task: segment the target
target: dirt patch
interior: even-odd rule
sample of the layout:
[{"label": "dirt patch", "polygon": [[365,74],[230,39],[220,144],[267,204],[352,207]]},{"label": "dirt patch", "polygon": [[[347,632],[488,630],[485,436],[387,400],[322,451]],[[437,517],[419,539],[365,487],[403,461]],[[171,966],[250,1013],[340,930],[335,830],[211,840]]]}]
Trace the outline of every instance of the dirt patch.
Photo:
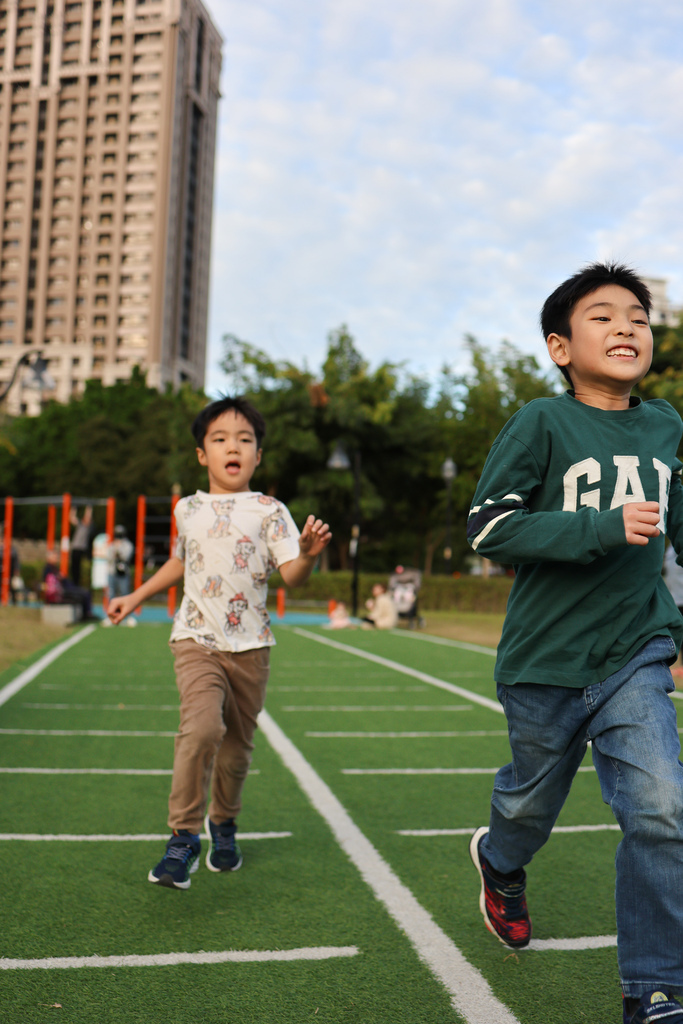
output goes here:
[{"label": "dirt patch", "polygon": [[49,626],[41,623],[40,608],[24,608],[20,606],[0,607],[0,673],[17,661],[36,652],[49,643],[68,637],[72,630],[61,627]]},{"label": "dirt patch", "polygon": [[497,613],[441,612],[426,611],[424,615],[425,621],[425,632],[442,637],[496,648],[499,642],[505,615]]}]

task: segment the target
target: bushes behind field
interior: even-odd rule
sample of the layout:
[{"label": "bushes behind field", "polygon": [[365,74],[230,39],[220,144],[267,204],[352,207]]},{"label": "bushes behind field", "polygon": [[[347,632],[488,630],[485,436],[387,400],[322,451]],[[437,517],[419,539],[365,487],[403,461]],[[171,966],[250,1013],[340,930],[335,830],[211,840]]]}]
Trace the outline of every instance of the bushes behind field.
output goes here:
[{"label": "bushes behind field", "polygon": [[[472,612],[504,612],[512,581],[508,576],[497,576],[486,579],[474,576],[463,576],[458,578],[443,576],[424,577],[419,595],[419,610],[452,610]],[[324,605],[331,599],[344,602],[350,606],[352,574],[349,570],[329,573],[314,573],[306,584],[293,590],[286,588],[288,603],[319,602]],[[359,578],[359,608],[363,607],[365,602],[371,595],[373,585],[377,583],[387,584],[388,578],[387,574],[360,573]],[[274,599],[275,590],[284,585],[278,573],[269,579],[269,593]]]}]

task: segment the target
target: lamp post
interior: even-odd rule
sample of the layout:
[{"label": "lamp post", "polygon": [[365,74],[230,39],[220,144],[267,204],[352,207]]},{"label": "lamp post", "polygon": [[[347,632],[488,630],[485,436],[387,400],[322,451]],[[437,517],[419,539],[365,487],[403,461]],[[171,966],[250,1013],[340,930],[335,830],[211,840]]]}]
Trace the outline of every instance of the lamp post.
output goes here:
[{"label": "lamp post", "polygon": [[447,575],[451,576],[452,554],[452,485],[457,473],[457,467],[452,458],[447,457],[441,467],[441,474],[447,489],[446,520],[446,543],[444,549],[444,558],[446,571]]},{"label": "lamp post", "polygon": [[47,363],[40,353],[27,352],[17,361],[11,379],[0,392],[0,403],[6,397],[13,385],[22,366],[30,366],[31,374],[25,383],[25,387],[36,388],[41,390],[53,390],[56,384],[47,372]]},{"label": "lamp post", "polygon": [[[358,608],[359,547],[360,533],[360,490],[361,458],[360,451],[356,449],[353,459],[354,489],[354,499],[353,522],[349,547],[349,554],[352,560],[352,615],[357,618]],[[338,442],[327,463],[327,468],[334,470],[349,470],[352,464],[342,443]]]}]

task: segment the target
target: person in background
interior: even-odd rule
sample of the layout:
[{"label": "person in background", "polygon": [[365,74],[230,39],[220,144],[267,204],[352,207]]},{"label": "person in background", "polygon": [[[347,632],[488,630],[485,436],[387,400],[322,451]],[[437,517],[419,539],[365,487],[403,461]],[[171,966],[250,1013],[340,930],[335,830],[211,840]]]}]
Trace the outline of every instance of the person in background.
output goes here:
[{"label": "person in background", "polygon": [[[10,579],[9,586],[11,603],[16,605],[18,595],[23,594],[26,602],[26,593],[24,581],[21,575],[21,569],[18,551],[16,544],[12,543],[10,551]],[[2,566],[4,555],[4,543],[0,540],[0,567]]]},{"label": "person in background", "polygon": [[[126,596],[130,593],[131,573],[131,565],[134,553],[134,546],[128,537],[125,526],[120,524],[115,527],[114,538],[109,545],[107,553],[108,561],[108,595],[109,599]],[[137,626],[137,621],[133,615],[129,615],[125,620],[125,624],[129,626]],[[113,622],[106,616],[102,621],[102,626],[111,626]]]},{"label": "person in background", "polygon": [[[674,547],[670,544],[665,552],[663,570],[664,580],[680,612],[683,616],[683,567],[678,564]],[[680,654],[678,660],[671,672],[675,679],[683,679],[683,667]]]},{"label": "person in background", "polygon": [[69,578],[60,574],[59,569],[59,554],[54,550],[48,550],[46,558],[46,563],[43,573],[43,582],[45,602],[49,604],[76,604],[81,606],[83,621],[99,621],[98,617],[92,615],[91,606],[91,593],[87,588],[75,585]]},{"label": "person in background", "polygon": [[80,586],[81,580],[81,565],[83,558],[89,553],[92,533],[92,519],[93,511],[91,506],[87,506],[84,510],[82,518],[79,520],[75,507],[71,509],[70,522],[75,528],[71,543],[71,578],[74,585]]},{"label": "person in background", "polygon": [[367,615],[362,619],[364,626],[371,628],[384,629],[395,629],[398,622],[398,611],[391,596],[384,585],[378,583],[372,587],[372,598],[366,602]]}]

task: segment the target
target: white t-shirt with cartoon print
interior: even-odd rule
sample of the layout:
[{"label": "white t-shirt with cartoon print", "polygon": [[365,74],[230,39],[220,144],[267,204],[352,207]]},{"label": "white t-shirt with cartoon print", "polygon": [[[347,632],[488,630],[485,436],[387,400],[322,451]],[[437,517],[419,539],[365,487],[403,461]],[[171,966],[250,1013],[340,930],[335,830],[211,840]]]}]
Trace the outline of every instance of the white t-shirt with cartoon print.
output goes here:
[{"label": "white t-shirt with cartoon print", "polygon": [[275,644],[266,607],[268,577],[282,564],[296,558],[299,553],[299,532],[286,505],[260,492],[245,491],[226,496],[197,491],[195,495],[179,499],[175,509],[177,536],[175,554],[184,564],[184,596],[172,627],[171,642],[189,638],[211,649],[238,652]]}]

